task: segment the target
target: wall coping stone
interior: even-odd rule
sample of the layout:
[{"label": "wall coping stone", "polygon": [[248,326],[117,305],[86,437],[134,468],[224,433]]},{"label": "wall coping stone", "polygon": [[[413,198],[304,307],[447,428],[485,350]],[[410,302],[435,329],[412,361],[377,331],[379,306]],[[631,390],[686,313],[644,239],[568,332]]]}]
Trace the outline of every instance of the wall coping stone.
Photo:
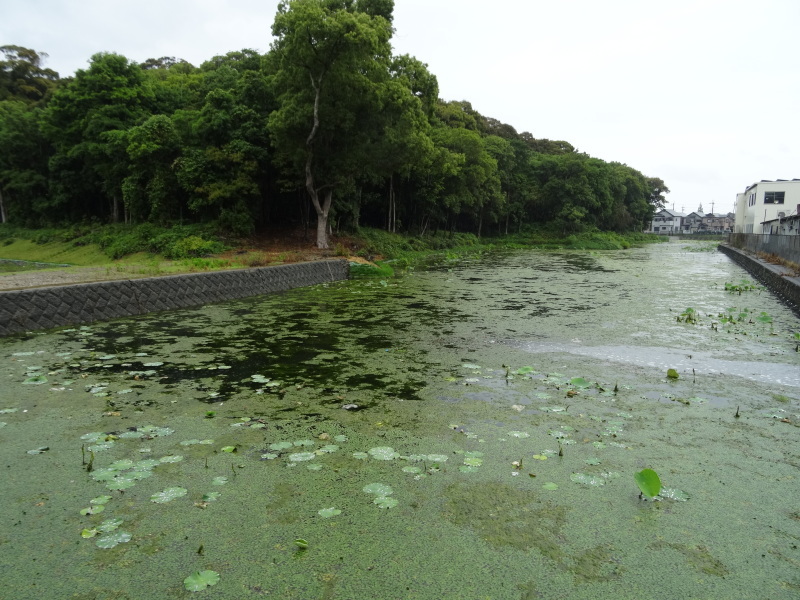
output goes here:
[{"label": "wall coping stone", "polygon": [[196,273],[35,288],[0,292],[0,336],[64,326],[82,325],[98,321],[203,305],[348,279],[349,275],[349,262],[335,259],[293,264],[204,273]]}]

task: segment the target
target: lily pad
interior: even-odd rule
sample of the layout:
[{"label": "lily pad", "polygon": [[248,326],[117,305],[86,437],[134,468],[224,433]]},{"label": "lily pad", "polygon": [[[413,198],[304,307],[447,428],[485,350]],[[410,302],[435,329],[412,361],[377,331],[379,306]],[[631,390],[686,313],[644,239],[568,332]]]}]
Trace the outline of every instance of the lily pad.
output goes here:
[{"label": "lily pad", "polygon": [[394,451],[394,449],[390,447],[373,447],[368,452],[374,459],[387,461],[395,459],[400,456],[398,452]]},{"label": "lily pad", "polygon": [[666,488],[662,487],[659,496],[663,498],[681,502],[689,500],[689,495],[681,490],[672,488]]},{"label": "lily pad", "polygon": [[161,457],[159,460],[160,463],[175,463],[180,462],[183,460],[183,456],[179,455],[169,455],[167,456]]},{"label": "lily pad", "polygon": [[278,443],[273,443],[269,445],[269,449],[276,451],[279,451],[293,447],[293,442],[276,442]]},{"label": "lily pad", "polygon": [[398,502],[395,498],[389,497],[381,496],[374,499],[372,502],[381,508],[392,508],[397,506]]},{"label": "lily pad", "polygon": [[122,478],[116,477],[112,479],[107,481],[106,487],[111,490],[122,491],[120,490],[128,489],[134,486],[136,482],[132,479]]},{"label": "lily pad", "polygon": [[329,507],[331,508],[327,508],[319,510],[318,513],[321,517],[326,518],[330,518],[339,515],[342,511],[333,507]]},{"label": "lily pad", "polygon": [[483,462],[483,459],[475,457],[469,457],[464,459],[464,465],[470,466],[477,467],[481,466]]},{"label": "lily pad", "polygon": [[654,497],[658,496],[661,489],[661,482],[657,473],[651,469],[643,469],[643,470],[634,474],[635,481],[644,496]]},{"label": "lily pad", "polygon": [[368,454],[364,452],[353,452],[353,457],[359,460],[365,460],[369,458],[369,454]]},{"label": "lily pad", "polygon": [[519,375],[523,375],[533,373],[535,373],[535,369],[531,366],[523,366],[514,371],[514,374]]},{"label": "lily pad", "polygon": [[605,485],[606,481],[604,478],[596,476],[586,474],[582,473],[572,473],[569,478],[574,482],[595,487],[599,487]]},{"label": "lily pad", "polygon": [[418,474],[422,472],[422,470],[420,467],[412,466],[406,466],[402,468],[402,472],[413,474]]},{"label": "lily pad", "polygon": [[29,377],[21,383],[28,385],[40,385],[48,382],[48,378],[42,375],[35,376]]},{"label": "lily pad", "polygon": [[218,572],[211,570],[206,570],[202,571],[196,572],[184,579],[184,583],[185,589],[195,592],[204,590],[208,587],[216,585],[221,580]]},{"label": "lily pad", "polygon": [[558,485],[556,483],[552,482],[547,482],[542,485],[543,489],[552,491],[558,489]]},{"label": "lily pad", "polygon": [[215,477],[212,481],[212,485],[220,486],[224,485],[228,482],[228,478],[224,476],[217,476],[219,477]]},{"label": "lily pad", "polygon": [[574,387],[583,389],[591,387],[591,383],[585,379],[581,377],[572,378],[569,383]]},{"label": "lily pad", "polygon": [[121,543],[125,543],[131,540],[132,537],[130,533],[122,531],[115,531],[100,538],[96,541],[96,545],[101,548],[106,549],[114,548],[116,546]]},{"label": "lily pad", "polygon": [[124,521],[118,518],[111,518],[113,519],[108,519],[102,522],[97,528],[101,532],[109,533],[116,530]]},{"label": "lily pad", "polygon": [[187,489],[180,487],[172,487],[166,489],[151,496],[150,500],[155,503],[166,503],[180,497],[184,496],[188,493]]},{"label": "lily pad", "polygon": [[303,440],[299,440],[292,443],[294,444],[292,445],[300,447],[313,446],[316,444],[313,440],[305,439]]},{"label": "lily pad", "polygon": [[362,490],[367,493],[374,494],[378,496],[390,496],[393,492],[392,488],[389,485],[381,483],[373,483],[365,486]]},{"label": "lily pad", "polygon": [[312,452],[303,452],[299,453],[294,453],[289,455],[288,460],[292,462],[300,462],[312,460],[316,457],[316,454]]},{"label": "lily pad", "polygon": [[102,495],[104,496],[99,496],[90,500],[90,504],[95,505],[103,505],[110,501],[113,497],[106,495]]},{"label": "lily pad", "polygon": [[526,438],[530,437],[530,434],[526,432],[520,431],[512,431],[508,433],[513,437],[520,438]]}]

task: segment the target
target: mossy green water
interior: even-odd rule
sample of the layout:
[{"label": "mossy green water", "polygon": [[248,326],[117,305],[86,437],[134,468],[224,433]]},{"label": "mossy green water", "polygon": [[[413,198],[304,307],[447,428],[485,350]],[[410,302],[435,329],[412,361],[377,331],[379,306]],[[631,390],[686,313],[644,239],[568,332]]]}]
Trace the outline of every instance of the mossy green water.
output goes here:
[{"label": "mossy green water", "polygon": [[[799,328],[797,318],[766,293],[746,298],[748,309],[771,314],[771,327],[756,322],[710,328],[711,316],[743,300],[724,291],[724,281],[742,279],[741,271],[722,256],[689,252],[690,244],[673,244],[609,253],[503,253],[382,282],[354,281],[221,305],[3,340],[0,415],[4,484],[0,489],[0,570],[11,598],[187,598],[183,580],[196,571],[216,570],[221,582],[200,593],[215,598],[654,598],[659,597],[792,598],[797,593],[800,526],[792,496],[797,487],[798,365],[790,334]],[[666,488],[683,491],[689,500],[640,501],[633,474],[647,467],[657,470]],[[132,539],[105,550],[80,534],[109,519],[120,519]],[[675,322],[675,314],[693,305],[709,323],[703,326]],[[107,487],[138,468],[151,474],[122,489]],[[112,496],[99,514],[80,514],[100,495]],[[174,487],[187,492],[162,503],[151,498]],[[665,367],[678,369],[682,377],[670,382]],[[22,385],[31,377],[46,377],[47,383]]]}]

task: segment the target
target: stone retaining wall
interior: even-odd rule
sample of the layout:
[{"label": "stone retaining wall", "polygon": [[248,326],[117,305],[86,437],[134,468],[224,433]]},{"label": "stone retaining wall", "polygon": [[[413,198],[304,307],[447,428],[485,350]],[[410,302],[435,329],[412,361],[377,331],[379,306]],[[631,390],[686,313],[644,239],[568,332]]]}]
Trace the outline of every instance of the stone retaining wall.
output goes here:
[{"label": "stone retaining wall", "polygon": [[28,331],[90,323],[96,321],[214,303],[345,279],[349,277],[349,265],[344,259],[322,261],[278,266],[128,280],[122,280],[4,292],[0,292],[0,336]]},{"label": "stone retaining wall", "polygon": [[746,270],[779,297],[798,314],[800,314],[800,277],[792,277],[790,270],[779,265],[768,263],[749,253],[727,245],[720,245],[719,249]]}]

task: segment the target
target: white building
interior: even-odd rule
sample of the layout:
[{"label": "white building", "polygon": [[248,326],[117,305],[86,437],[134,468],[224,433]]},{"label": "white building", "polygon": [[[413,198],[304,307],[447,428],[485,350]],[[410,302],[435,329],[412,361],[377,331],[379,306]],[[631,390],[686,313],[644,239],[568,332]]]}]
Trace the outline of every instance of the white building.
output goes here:
[{"label": "white building", "polygon": [[770,227],[764,224],[788,217],[797,215],[800,208],[800,179],[770,181],[764,180],[750,185],[743,193],[737,194],[736,202],[735,233],[770,233]]},{"label": "white building", "polygon": [[681,233],[683,232],[685,214],[668,209],[663,209],[656,213],[652,221],[649,233],[663,234],[665,235]]}]

